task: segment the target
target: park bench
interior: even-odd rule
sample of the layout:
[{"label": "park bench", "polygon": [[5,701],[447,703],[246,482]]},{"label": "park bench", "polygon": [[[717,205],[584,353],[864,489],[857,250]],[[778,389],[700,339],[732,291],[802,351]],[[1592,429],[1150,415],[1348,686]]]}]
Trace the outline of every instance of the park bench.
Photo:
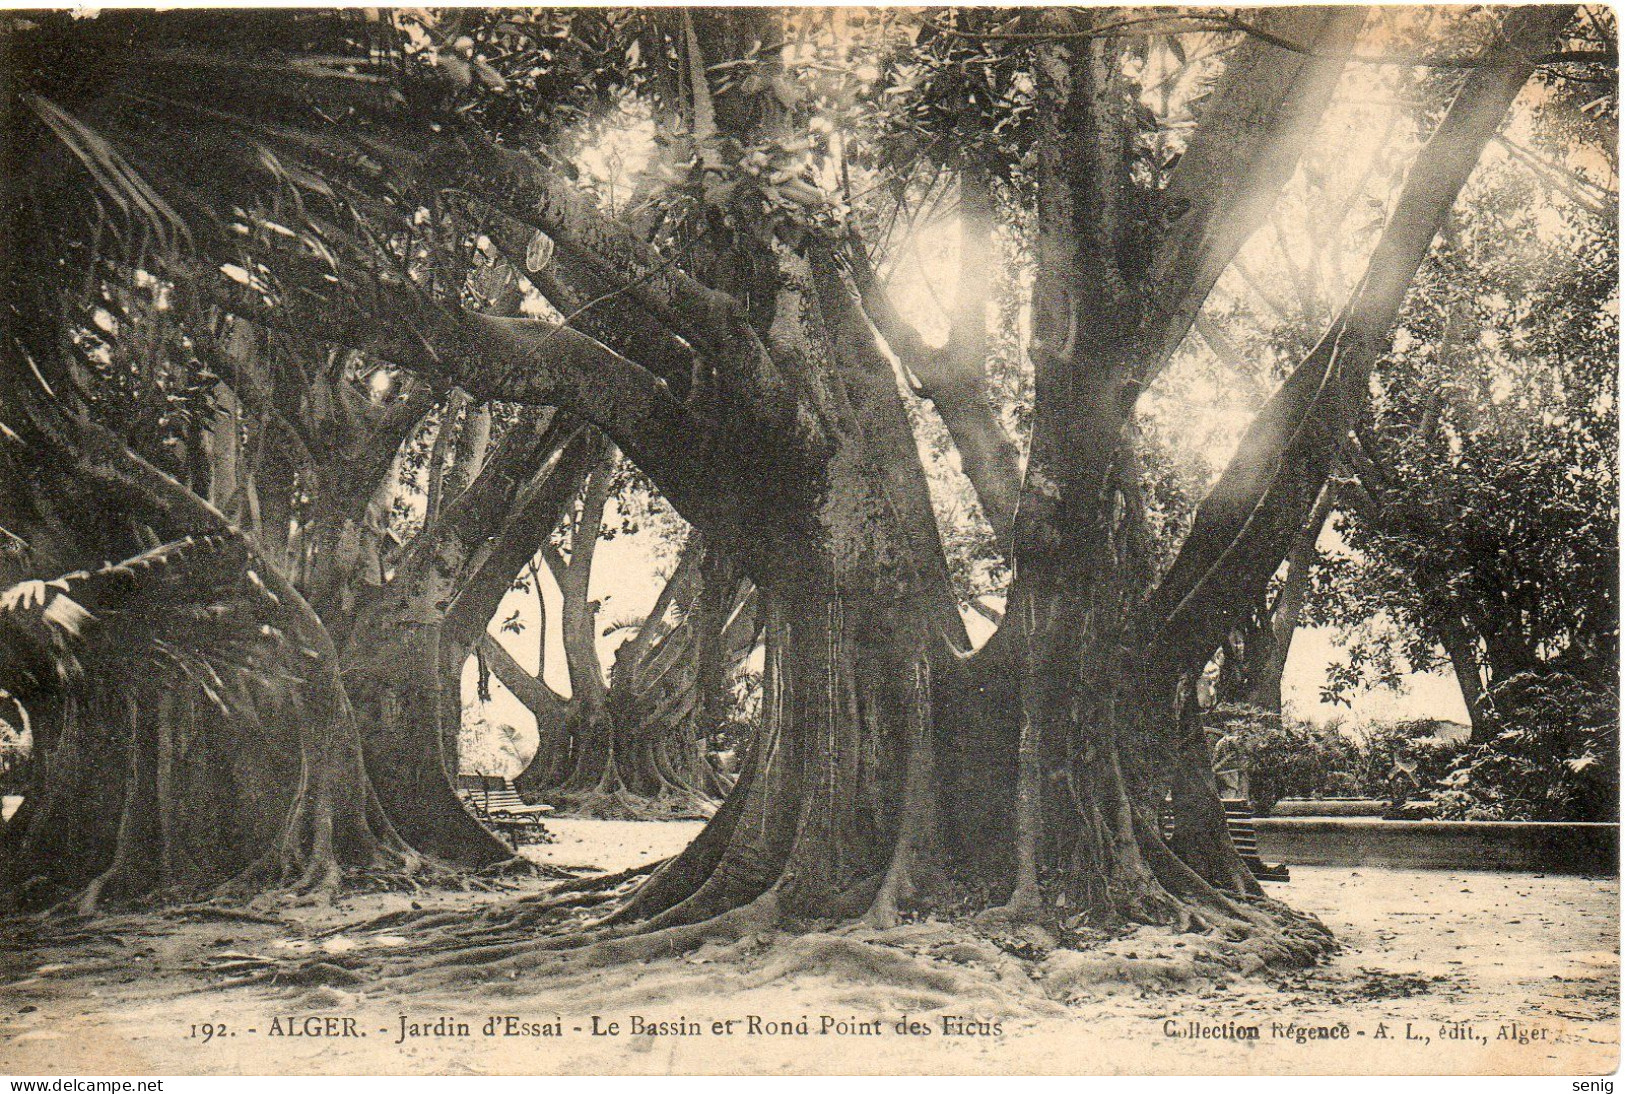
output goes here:
[{"label": "park bench", "polygon": [[541,818],[555,811],[549,804],[526,804],[506,777],[483,775],[458,775],[457,782],[459,794],[480,820],[506,838],[516,849],[521,842],[538,843],[553,842]]}]

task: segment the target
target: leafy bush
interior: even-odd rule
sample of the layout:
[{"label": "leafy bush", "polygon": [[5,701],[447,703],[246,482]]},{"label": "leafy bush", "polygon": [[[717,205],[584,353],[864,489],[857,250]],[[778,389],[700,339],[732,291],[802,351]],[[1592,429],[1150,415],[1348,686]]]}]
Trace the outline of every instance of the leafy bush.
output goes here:
[{"label": "leafy bush", "polygon": [[1208,715],[1208,724],[1216,734],[1215,768],[1245,767],[1248,771],[1251,800],[1262,814],[1283,798],[1374,797],[1402,803],[1415,796],[1425,797],[1466,752],[1468,745],[1436,738],[1441,723],[1427,718],[1365,727],[1349,735],[1337,722],[1318,726],[1244,706],[1220,706]]},{"label": "leafy bush", "polygon": [[1293,721],[1257,708],[1227,705],[1216,708],[1208,716],[1208,725],[1219,734],[1214,748],[1216,769],[1244,765],[1248,773],[1251,800],[1259,813],[1266,813],[1283,797],[1315,797],[1347,792],[1348,776],[1355,766],[1355,745],[1333,727],[1318,727],[1310,723]]},{"label": "leafy bush", "polygon": [[1491,696],[1501,730],[1492,741],[1481,745],[1439,739],[1441,723],[1427,718],[1367,726],[1347,736],[1334,723],[1318,727],[1245,706],[1220,706],[1208,714],[1217,771],[1246,767],[1254,807],[1266,814],[1280,799],[1356,796],[1386,799],[1398,805],[1415,798],[1429,802],[1432,815],[1442,819],[1615,821],[1619,816],[1619,706],[1616,692],[1565,674],[1524,675],[1507,680]]},{"label": "leafy bush", "polygon": [[730,681],[730,692],[726,708],[726,719],[711,733],[708,743],[708,750],[714,757],[718,757],[723,770],[733,773],[736,769],[735,765],[759,729],[763,694],[763,672],[746,664],[739,668]]},{"label": "leafy bush", "polygon": [[1465,743],[1439,739],[1437,734],[1442,723],[1431,719],[1414,719],[1390,723],[1374,724],[1359,731],[1353,746],[1355,762],[1350,775],[1354,793],[1373,798],[1384,798],[1400,806],[1414,796],[1424,797],[1450,770],[1468,748]]},{"label": "leafy bush", "polygon": [[1438,816],[1446,819],[1616,821],[1619,817],[1619,705],[1615,691],[1564,674],[1521,674],[1506,681],[1492,693],[1497,723],[1503,727],[1492,741],[1467,750],[1440,779],[1432,798]]},{"label": "leafy bush", "polygon": [[514,777],[524,770],[530,752],[517,729],[507,724],[492,725],[485,717],[483,707],[475,703],[464,704],[458,743],[460,769],[466,772]]},{"label": "leafy bush", "polygon": [[3,718],[0,718],[0,793],[11,794],[26,794],[33,774],[33,753],[31,735],[17,728]]}]

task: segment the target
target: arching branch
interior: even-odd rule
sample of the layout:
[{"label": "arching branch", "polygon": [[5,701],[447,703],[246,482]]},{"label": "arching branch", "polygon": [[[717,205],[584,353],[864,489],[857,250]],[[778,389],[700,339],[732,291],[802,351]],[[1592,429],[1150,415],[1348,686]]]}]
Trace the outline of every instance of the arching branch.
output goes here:
[{"label": "arching branch", "polygon": [[558,695],[541,676],[533,676],[527,672],[497,639],[488,634],[481,637],[479,648],[497,679],[515,695],[523,705],[539,718],[546,717],[555,722],[562,722],[568,713],[569,701]]},{"label": "arching branch", "polygon": [[1167,220],[1149,270],[1152,310],[1137,338],[1141,387],[1153,381],[1180,344],[1221,274],[1268,216],[1295,169],[1336,88],[1344,64],[1337,54],[1352,44],[1366,18],[1364,8],[1285,8],[1261,14],[1261,22],[1312,43],[1317,53],[1287,57],[1259,42],[1250,42],[1229,57],[1210,106],[1206,109],[1159,202]]},{"label": "arching branch", "polygon": [[1542,48],[1566,21],[1572,8],[1521,8],[1507,16],[1508,42],[1494,53],[1499,63],[1475,69],[1415,162],[1361,284],[1329,332],[1265,406],[1247,432],[1231,464],[1198,509],[1189,537],[1142,614],[1149,664],[1176,672],[1187,668],[1216,648],[1240,604],[1251,603],[1278,567],[1327,479],[1340,444],[1365,402],[1368,376],[1388,338],[1407,292],[1457,196],[1534,66],[1525,57]]}]

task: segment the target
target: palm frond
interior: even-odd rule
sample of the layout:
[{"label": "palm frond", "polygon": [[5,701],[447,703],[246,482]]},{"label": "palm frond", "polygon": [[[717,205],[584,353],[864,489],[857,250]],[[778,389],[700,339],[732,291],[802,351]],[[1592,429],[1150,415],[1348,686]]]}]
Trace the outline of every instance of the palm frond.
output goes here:
[{"label": "palm frond", "polygon": [[[409,284],[425,228],[418,210],[438,197],[413,193],[415,171],[433,151],[425,138],[458,121],[445,107],[444,82],[409,57],[391,17],[352,11],[129,12],[79,19],[58,12],[0,19],[0,42],[10,67],[0,177],[0,286],[12,313],[32,321],[8,323],[6,331],[56,384],[72,374],[54,332],[88,326],[84,315],[105,304],[107,284],[124,284],[123,303],[147,314],[178,306],[205,313],[225,302],[276,310],[296,301],[323,301],[335,309],[384,277]],[[155,279],[180,290],[154,289]]]}]

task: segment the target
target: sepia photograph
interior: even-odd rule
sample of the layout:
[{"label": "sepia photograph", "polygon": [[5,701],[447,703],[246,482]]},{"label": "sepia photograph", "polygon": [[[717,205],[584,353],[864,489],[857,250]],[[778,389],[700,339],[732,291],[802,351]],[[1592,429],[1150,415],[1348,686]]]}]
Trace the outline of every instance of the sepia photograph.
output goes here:
[{"label": "sepia photograph", "polygon": [[1552,1089],[1607,1092],[1620,1062],[1619,9],[1595,5],[0,9],[0,1071],[12,1090],[76,1090],[66,1077],[747,1075],[1562,1076]]}]

